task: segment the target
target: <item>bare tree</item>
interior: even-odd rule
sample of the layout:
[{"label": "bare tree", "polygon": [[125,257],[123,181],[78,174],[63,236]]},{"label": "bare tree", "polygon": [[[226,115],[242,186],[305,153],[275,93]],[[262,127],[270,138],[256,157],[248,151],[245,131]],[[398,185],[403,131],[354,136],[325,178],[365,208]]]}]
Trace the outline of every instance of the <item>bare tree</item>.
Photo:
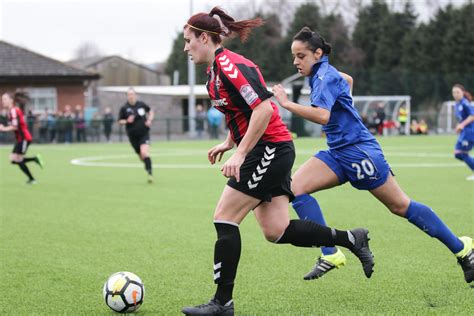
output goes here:
[{"label": "bare tree", "polygon": [[262,7],[265,13],[270,14],[274,14],[279,17],[282,27],[282,33],[285,34],[294,18],[294,14],[297,7],[304,1],[286,0],[266,0],[262,3]]},{"label": "bare tree", "polygon": [[101,53],[98,47],[95,43],[89,42],[82,42],[76,49],[74,53],[74,58],[77,59],[81,59],[100,56],[102,54]]},{"label": "bare tree", "polygon": [[425,8],[428,12],[428,17],[430,17],[430,18],[434,16],[442,6],[441,1],[442,0],[425,0]]},{"label": "bare tree", "polygon": [[322,15],[325,16],[332,14],[342,13],[340,9],[343,1],[323,0],[314,0],[314,1],[318,6]]}]

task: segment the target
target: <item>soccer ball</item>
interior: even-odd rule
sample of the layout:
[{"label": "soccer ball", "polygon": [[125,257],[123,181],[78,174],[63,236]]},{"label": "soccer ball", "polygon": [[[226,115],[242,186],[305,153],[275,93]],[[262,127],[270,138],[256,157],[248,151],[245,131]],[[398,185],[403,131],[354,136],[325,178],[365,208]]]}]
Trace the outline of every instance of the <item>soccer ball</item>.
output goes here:
[{"label": "soccer ball", "polygon": [[117,272],[109,277],[103,288],[103,294],[106,304],[113,310],[121,313],[132,312],[138,309],[143,302],[144,294],[145,291],[144,286],[140,278],[136,275],[130,272]]}]

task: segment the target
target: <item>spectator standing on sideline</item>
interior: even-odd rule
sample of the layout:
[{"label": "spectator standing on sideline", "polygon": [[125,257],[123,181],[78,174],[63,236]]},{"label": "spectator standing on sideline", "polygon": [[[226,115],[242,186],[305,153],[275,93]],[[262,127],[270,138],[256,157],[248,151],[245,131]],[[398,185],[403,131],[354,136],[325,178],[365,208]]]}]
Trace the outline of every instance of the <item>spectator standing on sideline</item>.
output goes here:
[{"label": "spectator standing on sideline", "polygon": [[74,118],[73,114],[71,110],[71,106],[66,104],[62,119],[62,123],[64,124],[64,142],[67,143],[72,143],[73,139]]},{"label": "spectator standing on sideline", "polygon": [[218,139],[219,137],[219,130],[222,120],[222,113],[217,110],[216,108],[212,107],[208,110],[207,114],[208,124],[210,136],[211,139]]},{"label": "spectator standing on sideline", "polygon": [[34,129],[36,121],[36,117],[32,111],[33,110],[28,110],[27,117],[27,123],[28,129],[30,132],[33,139],[34,137]]},{"label": "spectator standing on sideline", "polygon": [[205,126],[206,114],[204,110],[203,105],[199,104],[196,107],[196,126],[197,136],[200,140],[202,138],[203,130],[204,132]]},{"label": "spectator standing on sideline", "polygon": [[406,135],[405,130],[408,118],[408,110],[407,110],[405,105],[402,105],[399,109],[397,118],[399,125],[399,134],[402,135]]},{"label": "spectator standing on sideline", "polygon": [[94,142],[100,142],[100,132],[102,120],[99,113],[97,112],[95,112],[92,118],[90,125],[90,131],[91,141]]},{"label": "spectator standing on sideline", "polygon": [[110,107],[106,107],[104,113],[102,120],[104,129],[104,134],[106,138],[107,142],[110,142],[110,138],[112,130],[112,126],[114,122],[114,118],[112,113]]},{"label": "spectator standing on sideline", "polygon": [[79,142],[85,142],[87,141],[86,134],[86,124],[83,113],[81,112],[77,112],[75,115],[75,121],[76,137],[76,141]]}]

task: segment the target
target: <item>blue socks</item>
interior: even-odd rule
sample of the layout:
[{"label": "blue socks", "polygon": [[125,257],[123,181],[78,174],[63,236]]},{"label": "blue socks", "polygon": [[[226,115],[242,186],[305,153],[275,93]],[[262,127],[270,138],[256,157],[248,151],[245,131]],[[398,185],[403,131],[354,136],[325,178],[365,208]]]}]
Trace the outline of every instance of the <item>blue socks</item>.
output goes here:
[{"label": "blue socks", "polygon": [[[301,194],[303,195],[298,195],[292,203],[294,209],[301,220],[310,220],[314,222],[323,226],[327,226],[320,207],[316,199],[310,195],[306,194]],[[333,247],[321,247],[322,253],[325,255],[329,255],[333,254],[337,252],[337,248]]]},{"label": "blue socks", "polygon": [[464,153],[456,153],[455,156],[456,159],[463,161],[468,165],[471,170],[474,170],[474,158],[469,155],[470,154]]},{"label": "blue socks", "polygon": [[406,219],[430,236],[439,240],[444,244],[455,254],[461,251],[464,247],[464,245],[460,239],[455,235],[451,231],[429,207],[411,200],[411,201],[406,214]]},{"label": "blue socks", "polygon": [[[453,254],[460,252],[464,247],[464,245],[460,239],[455,235],[452,232],[432,210],[427,206],[412,200],[407,210],[406,217],[409,221],[430,236],[439,240],[450,249]],[[296,197],[292,204],[300,219],[305,220],[310,220],[324,226],[327,226],[320,207],[316,199],[307,194],[303,194]],[[338,250],[334,247],[322,247],[322,254],[327,255],[333,254]]]}]

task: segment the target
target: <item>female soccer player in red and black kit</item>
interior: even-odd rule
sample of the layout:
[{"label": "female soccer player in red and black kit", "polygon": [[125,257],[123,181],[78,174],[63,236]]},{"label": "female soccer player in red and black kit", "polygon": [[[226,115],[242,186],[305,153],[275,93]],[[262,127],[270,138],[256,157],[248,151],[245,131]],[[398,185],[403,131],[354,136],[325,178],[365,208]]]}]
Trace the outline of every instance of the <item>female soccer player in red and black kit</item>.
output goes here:
[{"label": "female soccer player in red and black kit", "polygon": [[15,133],[16,143],[10,157],[11,164],[17,164],[22,171],[27,175],[28,179],[27,184],[35,184],[36,182],[29,169],[26,164],[34,160],[42,169],[43,165],[40,155],[33,157],[24,157],[28,147],[32,140],[32,137],[27,128],[23,113],[23,108],[29,99],[27,94],[22,92],[11,93],[7,92],[2,95],[2,104],[8,111],[8,115],[9,125],[7,126],[0,124],[0,132],[7,132],[12,131]]},{"label": "female soccer player in red and black kit", "polygon": [[215,7],[208,13],[199,13],[192,16],[184,27],[185,51],[196,64],[205,64],[209,65],[207,88],[213,106],[224,114],[229,131],[226,141],[208,150],[208,160],[212,164],[221,159],[223,154],[237,145],[237,149],[224,164],[221,169],[223,175],[229,179],[222,193],[214,214],[214,223],[217,235],[214,251],[214,280],[217,285],[215,296],[208,303],[192,307],[184,307],[182,313],[189,315],[234,315],[232,293],[241,251],[241,242],[239,224],[252,209],[267,240],[279,244],[290,244],[301,247],[309,247],[338,244],[351,250],[361,260],[367,278],[372,274],[373,258],[368,246],[368,232],[364,229],[342,231],[321,226],[311,221],[289,220],[288,203],[293,197],[291,190],[291,171],[295,157],[295,151],[290,133],[282,121],[276,106],[270,99],[273,95],[268,90],[258,67],[251,61],[242,56],[222,47],[222,36],[238,35],[243,42],[251,29],[262,24],[262,19],[236,21],[219,8]]}]

